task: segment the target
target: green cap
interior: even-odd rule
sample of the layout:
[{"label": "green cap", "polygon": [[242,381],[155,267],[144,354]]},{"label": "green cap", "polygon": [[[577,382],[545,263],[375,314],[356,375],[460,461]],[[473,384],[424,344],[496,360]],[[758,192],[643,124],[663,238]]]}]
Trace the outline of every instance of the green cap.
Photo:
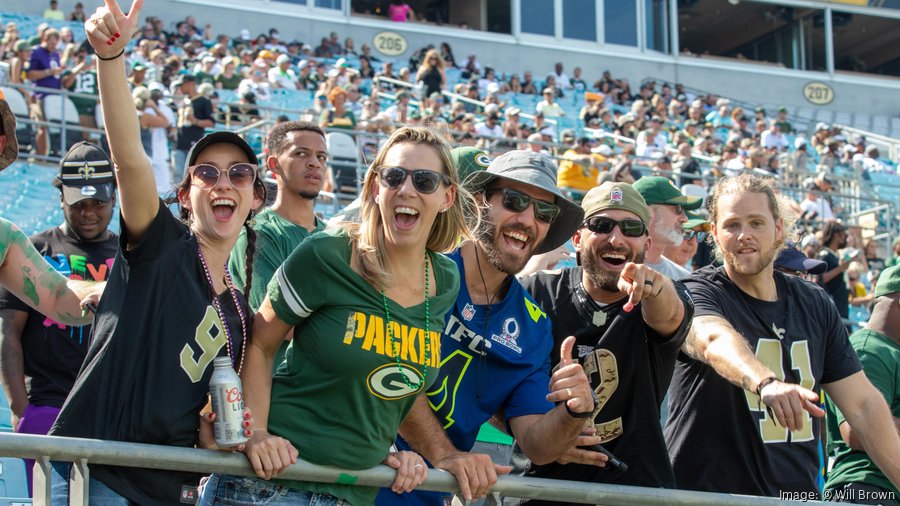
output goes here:
[{"label": "green cap", "polygon": [[900,265],[895,265],[895,266],[885,269],[878,278],[874,295],[875,297],[879,297],[897,292],[900,292]]},{"label": "green cap", "polygon": [[486,151],[473,147],[464,146],[451,149],[451,158],[457,170],[459,180],[463,182],[470,174],[487,169],[491,162],[491,159]]},{"label": "green cap", "polygon": [[694,210],[698,208],[702,205],[702,198],[696,197],[686,196],[676,187],[672,181],[667,178],[660,176],[647,176],[639,179],[633,184],[634,188],[641,194],[648,205],[658,204],[673,205],[680,205],[686,210]]},{"label": "green cap", "polygon": [[647,226],[650,222],[649,209],[643,196],[629,183],[608,181],[593,188],[587,192],[582,201],[582,207],[585,212],[585,219],[599,212],[610,209],[620,209],[633,213]]},{"label": "green cap", "polygon": [[693,212],[686,212],[686,214],[688,221],[683,224],[682,227],[685,230],[691,230],[699,226],[706,226],[703,228],[707,228],[711,223],[700,214]]}]

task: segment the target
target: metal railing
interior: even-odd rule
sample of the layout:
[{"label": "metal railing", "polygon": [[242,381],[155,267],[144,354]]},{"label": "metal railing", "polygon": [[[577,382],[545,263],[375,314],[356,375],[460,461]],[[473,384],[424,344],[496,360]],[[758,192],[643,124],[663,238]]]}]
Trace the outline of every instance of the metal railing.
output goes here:
[{"label": "metal railing", "polygon": [[[234,475],[255,476],[244,454],[114,441],[19,434],[0,434],[0,455],[35,459],[34,480],[34,504],[49,504],[52,481],[51,461],[74,462],[69,484],[71,506],[87,505],[89,500],[90,464],[95,464],[207,473],[213,472]],[[615,506],[655,506],[661,504],[691,506],[799,506],[805,504],[825,504],[812,501],[787,501],[776,498],[664,489],[511,476],[501,476],[492,490],[505,496]],[[299,460],[280,475],[279,479],[347,484],[352,482],[353,486],[389,487],[395,476],[395,470],[383,465],[364,470],[349,470],[320,466]],[[450,473],[432,470],[427,480],[417,489],[455,493],[459,491],[456,480]]]}]

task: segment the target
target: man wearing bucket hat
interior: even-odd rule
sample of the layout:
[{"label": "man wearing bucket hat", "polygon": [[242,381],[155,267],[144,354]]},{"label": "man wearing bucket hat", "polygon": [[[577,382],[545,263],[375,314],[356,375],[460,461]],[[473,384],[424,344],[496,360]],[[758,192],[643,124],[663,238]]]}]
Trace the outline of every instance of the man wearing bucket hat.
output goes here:
[{"label": "man wearing bucket hat", "polygon": [[660,176],[642,177],[634,183],[634,188],[643,196],[650,210],[651,219],[649,224],[650,236],[652,240],[647,252],[645,263],[656,271],[673,279],[678,280],[688,275],[688,271],[663,255],[665,247],[681,245],[683,238],[683,224],[688,220],[685,211],[698,209],[702,204],[703,200],[699,197],[685,196],[669,179]]},{"label": "man wearing bucket hat", "polygon": [[[87,353],[91,332],[90,325],[70,327],[56,323],[5,290],[0,290],[0,379],[8,396],[13,417],[13,429],[19,433],[46,435],[55,420]],[[115,207],[115,188],[112,164],[105,152],[93,144],[80,142],[73,146],[60,162],[60,172],[53,185],[60,189],[60,204],[63,210],[64,222],[29,238],[41,254],[54,264],[54,268],[67,277],[86,280],[105,281],[117,250],[118,236],[107,230]],[[26,475],[30,489],[33,461],[26,461]]]},{"label": "man wearing bucket hat", "polygon": [[[555,316],[552,323],[555,346],[571,335],[576,337],[576,355],[601,401],[588,418],[588,426],[599,438],[599,442],[627,466],[609,465],[603,468],[581,464],[581,459],[594,451],[574,447],[561,461],[540,465],[533,462],[525,475],[533,477],[671,488],[676,485],[660,426],[660,406],[672,375],[677,354],[688,332],[693,312],[692,302],[685,286],[655,271],[642,262],[652,242],[648,227],[650,212],[641,194],[627,183],[607,182],[588,191],[582,203],[586,218],[572,238],[580,266],[535,274],[521,281],[546,313]],[[559,357],[554,353],[552,363],[559,362]]]},{"label": "man wearing bucket hat", "polygon": [[[875,290],[876,301],[867,325],[850,336],[850,343],[860,359],[865,374],[888,402],[895,426],[900,432],[900,324],[900,267],[894,266],[882,272]],[[900,490],[872,460],[862,447],[858,434],[850,425],[830,397],[826,394],[826,410],[827,452],[831,467],[825,485],[825,497],[834,501],[864,504],[900,505]]]},{"label": "man wearing bucket hat", "polygon": [[[569,238],[583,218],[583,210],[564,197],[556,185],[556,167],[548,157],[528,151],[514,150],[495,158],[486,170],[471,173],[463,184],[484,206],[475,242],[467,242],[449,256],[456,261],[461,273],[461,288],[455,307],[448,316],[441,343],[442,354],[441,373],[432,390],[419,398],[400,429],[397,447],[405,449],[411,446],[428,459],[433,466],[455,474],[466,501],[486,495],[498,476],[511,468],[494,464],[488,455],[469,453],[482,424],[497,414],[532,461],[551,463],[574,445],[586,419],[595,409],[595,401],[582,367],[572,357],[573,338],[557,344],[554,352],[549,317],[524,290],[515,277],[532,255],[554,250]],[[401,495],[383,489],[376,504],[443,504],[445,494],[419,491]],[[551,376],[549,360],[552,354],[561,354],[565,360]],[[606,458],[597,454],[585,462],[602,462]]]}]

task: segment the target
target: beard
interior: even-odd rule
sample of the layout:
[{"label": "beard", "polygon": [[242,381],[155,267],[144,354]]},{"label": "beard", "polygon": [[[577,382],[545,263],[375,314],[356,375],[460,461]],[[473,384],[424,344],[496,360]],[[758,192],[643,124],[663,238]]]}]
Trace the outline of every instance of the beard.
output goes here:
[{"label": "beard", "polygon": [[656,237],[660,237],[665,242],[672,246],[677,247],[681,245],[684,239],[683,232],[680,228],[677,231],[671,228],[661,229],[663,227],[654,227],[653,234]]},{"label": "beard", "polygon": [[635,251],[628,247],[616,248],[607,244],[606,247],[599,248],[595,251],[582,251],[580,255],[582,267],[589,278],[594,285],[605,291],[618,293],[619,289],[617,284],[620,277],[620,272],[607,269],[604,265],[601,255],[608,253],[613,253],[620,254],[626,257],[625,263],[630,262],[641,264],[644,262],[646,251],[646,246],[639,251]]},{"label": "beard", "polygon": [[739,275],[744,276],[753,276],[758,274],[764,270],[768,265],[772,264],[778,250],[777,245],[767,249],[759,248],[756,258],[748,261],[744,261],[738,260],[738,256],[723,248],[722,252],[724,260],[730,270]]},{"label": "beard", "polygon": [[[500,230],[484,216],[475,235],[478,244],[490,264],[496,269],[509,275],[514,275],[521,271],[532,256],[538,245],[533,243],[532,233],[526,227],[518,226],[508,226]],[[517,231],[528,236],[531,243],[530,251],[526,252],[519,258],[505,253],[500,243],[502,236],[502,231]]]},{"label": "beard", "polygon": [[301,191],[297,194],[302,198],[308,200],[312,200],[316,199],[319,195],[319,191],[310,192],[312,191]]}]

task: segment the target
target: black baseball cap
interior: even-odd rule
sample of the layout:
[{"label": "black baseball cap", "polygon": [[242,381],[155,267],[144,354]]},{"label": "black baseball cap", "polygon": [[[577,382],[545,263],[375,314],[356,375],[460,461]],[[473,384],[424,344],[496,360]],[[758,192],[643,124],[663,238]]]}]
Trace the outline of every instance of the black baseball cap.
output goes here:
[{"label": "black baseball cap", "polygon": [[115,189],[115,176],[113,170],[113,165],[108,155],[97,145],[82,141],[74,145],[60,162],[60,172],[58,178],[64,201],[69,205],[73,205],[82,200],[91,199],[107,202],[112,199]]},{"label": "black baseball cap", "polygon": [[185,170],[194,165],[200,152],[212,144],[226,143],[235,145],[245,153],[249,161],[254,165],[258,165],[258,160],[257,155],[246,141],[236,133],[228,131],[218,131],[206,135],[191,147],[187,155],[185,162]]}]

